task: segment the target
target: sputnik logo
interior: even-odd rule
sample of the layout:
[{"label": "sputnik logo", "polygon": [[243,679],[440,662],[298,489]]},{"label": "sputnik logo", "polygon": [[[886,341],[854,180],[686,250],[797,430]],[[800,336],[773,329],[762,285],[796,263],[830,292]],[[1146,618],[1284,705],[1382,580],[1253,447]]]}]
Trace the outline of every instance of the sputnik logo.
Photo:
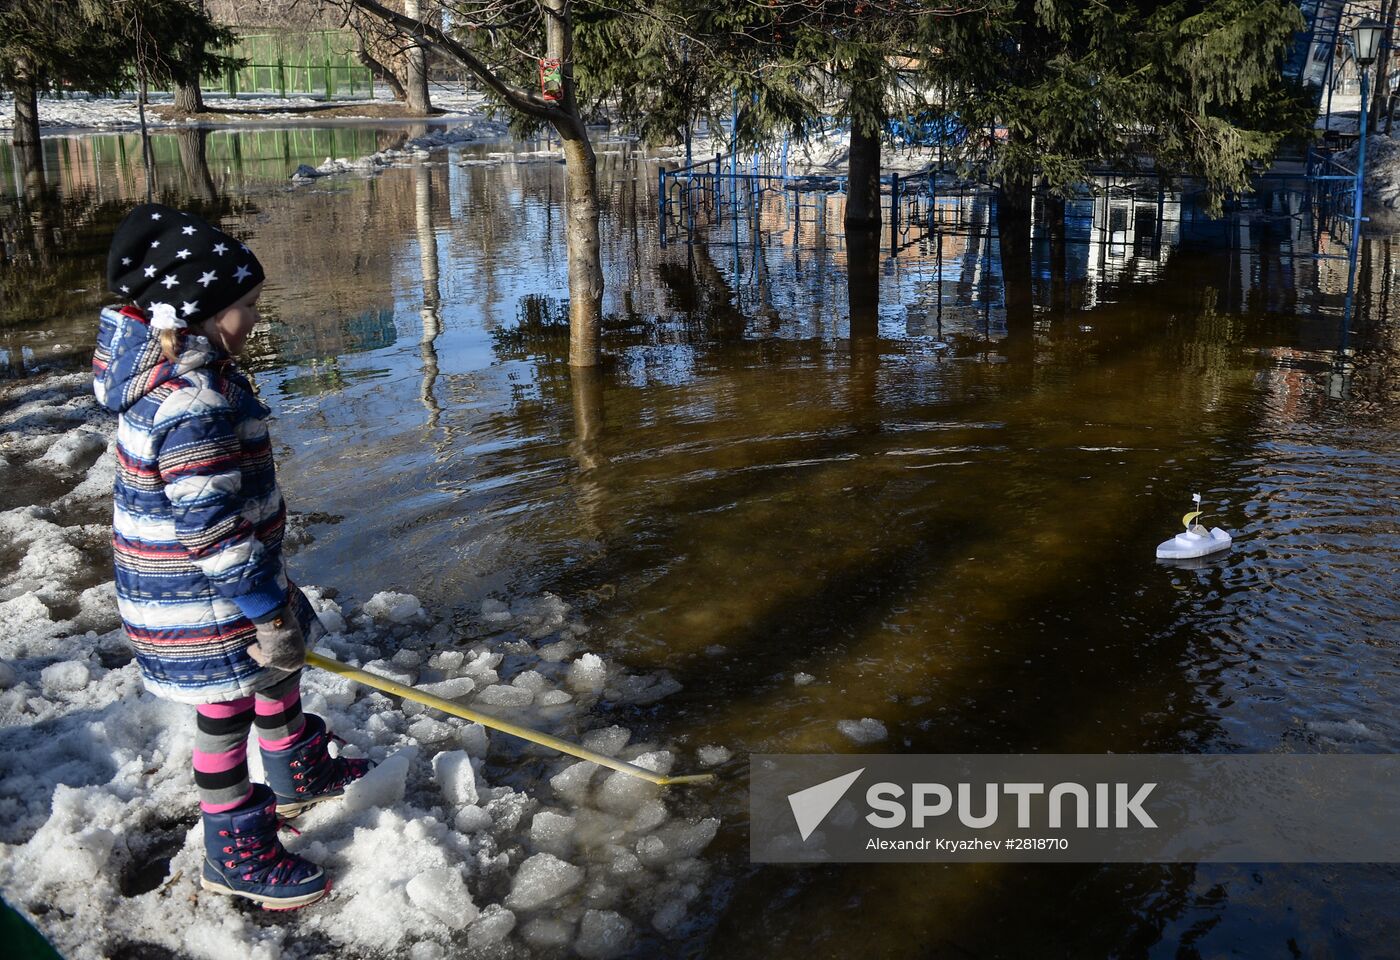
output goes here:
[{"label": "sputnik logo", "polygon": [[863,772],[865,767],[852,772],[788,795],[788,800],[803,841],[807,840]]}]

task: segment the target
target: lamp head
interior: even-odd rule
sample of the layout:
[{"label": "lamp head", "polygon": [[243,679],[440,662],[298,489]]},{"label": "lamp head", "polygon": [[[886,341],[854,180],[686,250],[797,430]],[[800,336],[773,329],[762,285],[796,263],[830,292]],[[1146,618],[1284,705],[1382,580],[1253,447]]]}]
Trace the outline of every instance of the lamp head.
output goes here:
[{"label": "lamp head", "polygon": [[1361,66],[1368,66],[1376,59],[1385,30],[1385,25],[1371,18],[1364,18],[1355,24],[1351,31],[1356,59]]}]

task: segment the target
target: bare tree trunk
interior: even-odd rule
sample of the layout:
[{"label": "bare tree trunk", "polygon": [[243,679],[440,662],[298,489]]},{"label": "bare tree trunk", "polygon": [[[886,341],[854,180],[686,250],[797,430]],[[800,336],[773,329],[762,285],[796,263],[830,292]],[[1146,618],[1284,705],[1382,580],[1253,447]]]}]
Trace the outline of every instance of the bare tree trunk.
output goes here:
[{"label": "bare tree trunk", "polygon": [[[408,109],[413,113],[427,115],[431,109],[429,94],[425,50],[421,44],[414,42],[406,49],[404,56],[405,74],[404,88],[406,92]],[[420,0],[405,0],[405,14],[416,19],[420,18]]]},{"label": "bare tree trunk", "polygon": [[881,153],[880,135],[884,117],[884,89],[877,59],[869,57],[857,57],[850,70],[851,93],[849,114],[851,122],[850,145],[848,164],[848,190],[844,222],[846,229],[876,230],[881,226],[880,181]]},{"label": "bare tree trunk", "polygon": [[177,113],[192,114],[202,113],[205,109],[198,74],[183,73],[175,78],[174,85],[174,108]]},{"label": "bare tree trunk", "polygon": [[12,133],[12,143],[27,171],[42,170],[42,152],[40,126],[37,109],[37,79],[34,74],[32,65],[27,58],[19,57],[15,61],[14,100],[14,125]]},{"label": "bare tree trunk", "polygon": [[1368,110],[1367,131],[1376,132],[1388,101],[1390,91],[1388,80],[1390,46],[1393,39],[1393,24],[1396,14],[1397,0],[1386,0],[1382,5],[1381,21],[1385,26],[1384,41],[1378,54],[1375,81],[1371,103],[1361,107]]},{"label": "bare tree trunk", "polygon": [[370,70],[372,75],[375,79],[388,85],[395,100],[401,102],[407,101],[407,92],[397,76],[384,64],[378,60],[370,53],[363,37],[361,37],[356,51],[356,56],[360,63]]},{"label": "bare tree trunk", "polygon": [[604,283],[601,267],[597,189],[596,157],[583,122],[578,113],[573,76],[572,51],[572,23],[568,0],[546,0],[547,56],[560,60],[564,96],[561,105],[568,115],[568,121],[555,124],[563,142],[566,162],[566,239],[570,294],[570,366],[594,367],[600,360],[601,301]]}]

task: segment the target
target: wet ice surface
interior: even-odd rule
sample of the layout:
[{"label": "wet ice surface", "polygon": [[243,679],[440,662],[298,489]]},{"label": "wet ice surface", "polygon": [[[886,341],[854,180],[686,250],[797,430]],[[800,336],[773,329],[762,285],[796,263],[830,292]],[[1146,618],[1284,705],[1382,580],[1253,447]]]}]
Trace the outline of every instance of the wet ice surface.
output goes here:
[{"label": "wet ice surface", "polygon": [[[650,783],[488,731],[486,727],[366,689],[339,675],[307,670],[302,703],[348,741],[344,749],[379,763],[343,800],[313,808],[296,820],[301,837],[283,836],[290,848],[325,866],[335,878],[330,900],[307,910],[273,915],[196,888],[203,853],[190,762],[194,728],[192,708],[145,694],[116,617],[108,549],[113,425],[91,397],[85,372],[20,384],[7,392],[0,445],[7,471],[36,463],[61,478],[63,490],[49,500],[0,512],[0,725],[0,886],[13,904],[30,912],[65,957],[84,958],[160,946],[189,957],[380,956],[521,956],[534,953],[608,958],[678,934],[708,879],[704,853],[719,820],[676,815],[671,796]],[[550,732],[653,771],[720,762],[728,752],[715,744],[683,757],[595,717],[597,703],[653,703],[679,688],[666,674],[635,676],[587,649],[587,629],[557,595],[487,601],[466,630],[438,621],[412,594],[381,590],[359,602],[305,586],[330,635],[317,649],[324,654],[492,714]],[[261,774],[258,750],[248,755],[254,780]]]}]

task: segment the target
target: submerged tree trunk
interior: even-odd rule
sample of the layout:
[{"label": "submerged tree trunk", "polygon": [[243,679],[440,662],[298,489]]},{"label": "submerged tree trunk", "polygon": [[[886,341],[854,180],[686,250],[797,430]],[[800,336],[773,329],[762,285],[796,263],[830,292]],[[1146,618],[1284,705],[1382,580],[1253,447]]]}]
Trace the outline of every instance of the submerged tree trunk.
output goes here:
[{"label": "submerged tree trunk", "polygon": [[880,239],[877,231],[847,229],[847,269],[849,333],[852,342],[875,337],[878,333]]},{"label": "submerged tree trunk", "polygon": [[884,121],[884,90],[878,60],[869,56],[860,56],[852,65],[850,74],[851,90],[849,108],[851,127],[848,163],[848,189],[844,223],[847,229],[875,230],[881,226],[880,182],[881,152],[880,134]]},{"label": "submerged tree trunk", "polygon": [[12,142],[26,171],[42,170],[42,153],[40,127],[37,109],[38,82],[28,58],[20,57],[15,62],[14,99],[14,125],[12,135]]},{"label": "submerged tree trunk", "polygon": [[[431,107],[429,93],[425,49],[420,43],[414,42],[406,49],[403,58],[405,73],[404,87],[408,109],[413,113],[424,115],[429,114]],[[419,0],[405,0],[405,11],[407,15],[416,19],[420,17]]]},{"label": "submerged tree trunk", "polygon": [[1050,301],[1052,317],[1063,320],[1067,309],[1067,269],[1066,224],[1065,220],[1066,204],[1064,197],[1047,195],[1045,207],[1045,224],[1050,240]]},{"label": "submerged tree trunk", "polygon": [[1033,191],[1030,180],[1010,180],[999,184],[997,194],[997,221],[1009,350],[1014,357],[1023,356],[1032,339],[1034,319],[1033,276],[1031,258],[1031,218]]}]

